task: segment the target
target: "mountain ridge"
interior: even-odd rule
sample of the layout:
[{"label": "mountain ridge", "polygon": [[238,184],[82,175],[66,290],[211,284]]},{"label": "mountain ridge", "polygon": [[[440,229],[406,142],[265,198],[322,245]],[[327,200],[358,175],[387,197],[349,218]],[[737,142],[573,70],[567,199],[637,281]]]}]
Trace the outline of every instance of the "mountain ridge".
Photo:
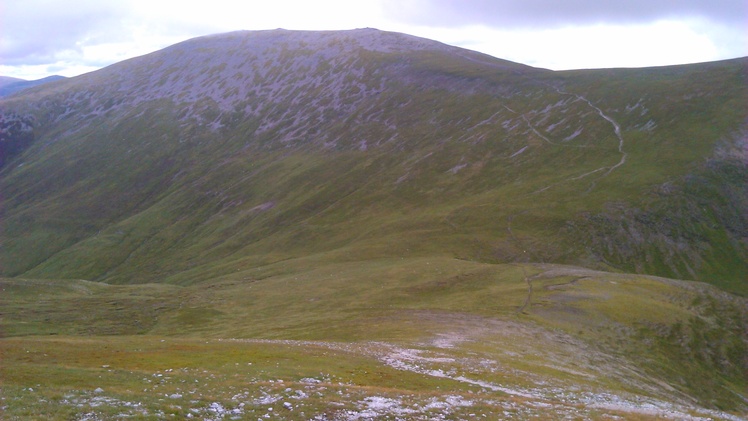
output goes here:
[{"label": "mountain ridge", "polygon": [[11,84],[24,81],[24,79],[17,78],[5,76],[0,76],[0,87],[3,87],[9,84]]},{"label": "mountain ridge", "polygon": [[[208,100],[221,112],[232,112],[244,104],[243,118],[251,118],[254,110],[247,104],[247,97],[261,95],[265,101],[276,102],[272,96],[279,94],[282,88],[288,90],[288,73],[294,73],[300,68],[324,66],[327,77],[335,77],[337,81],[328,81],[327,85],[340,83],[344,72],[339,70],[333,75],[329,72],[347,60],[346,66],[351,67],[354,57],[344,57],[357,49],[377,53],[401,53],[406,47],[413,51],[425,50],[434,52],[459,51],[461,55],[483,56],[476,53],[439,43],[401,34],[362,29],[363,30],[319,32],[300,32],[280,30],[260,31],[241,31],[197,38],[180,43],[156,53],[128,60],[103,69],[88,79],[100,84],[100,95],[119,96],[124,93],[129,103],[101,104],[94,113],[81,115],[78,121],[83,124],[92,117],[115,110],[122,106],[134,107],[142,102],[160,99],[172,99],[185,104]],[[283,82],[268,79],[268,72],[280,72],[277,53],[290,48],[297,52],[296,56],[286,59],[284,72],[286,77]],[[61,99],[66,106],[74,107],[79,98]],[[194,117],[201,121],[200,115],[188,109],[182,118]],[[170,53],[171,61],[163,62],[157,56]],[[205,74],[205,63],[220,63],[210,67],[209,74]],[[333,110],[339,106],[339,98],[333,98]],[[227,81],[234,83],[229,87],[217,85]],[[264,87],[262,93],[257,90],[257,81]],[[313,45],[306,47],[313,33]],[[60,87],[75,86],[76,81]],[[359,84],[358,88],[367,91],[365,86]],[[497,63],[510,63],[494,59]],[[269,54],[270,59],[263,58]]]}]

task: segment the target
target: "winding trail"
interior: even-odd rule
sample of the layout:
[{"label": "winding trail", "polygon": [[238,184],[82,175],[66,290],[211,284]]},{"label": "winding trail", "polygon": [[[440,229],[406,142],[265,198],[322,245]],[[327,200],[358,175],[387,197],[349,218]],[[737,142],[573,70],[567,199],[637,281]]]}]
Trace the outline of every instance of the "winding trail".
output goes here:
[{"label": "winding trail", "polygon": [[[618,151],[621,155],[620,159],[616,164],[609,166],[604,166],[550,185],[533,192],[535,194],[543,192],[555,186],[566,182],[579,180],[600,172],[606,171],[592,182],[587,190],[588,193],[595,188],[598,181],[626,163],[628,154],[625,150],[625,140],[623,136],[620,124],[591,101],[583,95],[567,92],[555,86],[548,84],[544,84],[554,89],[557,93],[574,97],[578,101],[583,101],[608,123],[612,125],[614,133],[618,141]],[[525,115],[503,104],[503,108],[513,113],[520,116],[534,134],[549,144],[559,146],[568,146],[570,145],[560,144],[553,141],[539,132]],[[518,152],[510,156],[513,157],[524,151],[525,147]]]},{"label": "winding trail", "polygon": [[[606,114],[597,106],[584,96],[567,92],[557,87],[553,88],[560,94],[573,96],[579,100],[584,101],[587,105],[595,110],[599,115],[613,126],[615,134],[619,142],[618,150],[621,155],[621,158],[617,164],[609,167],[602,167],[577,177],[572,179],[576,180],[583,178],[589,175],[603,170],[607,168],[607,171],[600,178],[607,176],[614,170],[623,165],[626,161],[628,155],[624,150],[624,146],[625,142],[622,133],[620,125],[611,117]],[[590,190],[594,187],[595,183],[593,183],[589,190]]]},{"label": "winding trail", "polygon": [[533,285],[530,278],[527,274],[526,270],[524,266],[521,267],[523,273],[524,279],[528,286],[528,292],[525,300],[521,307],[517,311],[518,314],[522,313],[531,305],[533,290]]},{"label": "winding trail", "polygon": [[[517,264],[522,271],[524,281],[528,287],[528,291],[525,299],[522,305],[517,310],[517,314],[523,313],[527,308],[531,306],[533,291],[533,286],[531,278],[528,275],[525,266]],[[512,240],[526,253],[526,248],[519,238],[516,237],[512,229],[512,222],[515,216],[519,214],[525,213],[528,211],[522,211],[522,212],[510,214],[507,218],[507,231]]]},{"label": "winding trail", "polygon": [[[609,116],[604,113],[600,108],[594,105],[591,101],[584,97],[580,95],[575,95],[578,99],[583,101],[587,103],[590,107],[596,110],[600,116],[611,124],[614,128],[614,132],[619,141],[618,151],[622,154],[620,161],[616,164],[610,167],[606,173],[602,176],[606,176],[614,170],[622,165],[626,162],[627,154],[624,150],[624,139],[622,135],[620,125],[613,119]],[[562,93],[560,89],[558,93]]]}]

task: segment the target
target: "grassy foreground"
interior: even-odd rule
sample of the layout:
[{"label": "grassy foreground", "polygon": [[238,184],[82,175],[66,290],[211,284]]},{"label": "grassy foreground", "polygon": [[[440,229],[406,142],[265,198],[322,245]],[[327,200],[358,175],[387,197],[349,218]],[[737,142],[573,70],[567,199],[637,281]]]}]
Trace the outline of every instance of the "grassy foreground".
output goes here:
[{"label": "grassy foreground", "polygon": [[746,415],[746,301],[707,285],[643,276],[615,274],[559,265],[491,265],[447,258],[386,259],[366,262],[326,263],[319,256],[263,266],[195,286],[151,285],[121,286],[75,280],[2,279],[1,362],[2,412],[5,419],[161,419],[165,418],[230,419],[412,419],[539,418],[558,417],[604,419],[612,416],[639,419],[706,417],[735,420]]}]

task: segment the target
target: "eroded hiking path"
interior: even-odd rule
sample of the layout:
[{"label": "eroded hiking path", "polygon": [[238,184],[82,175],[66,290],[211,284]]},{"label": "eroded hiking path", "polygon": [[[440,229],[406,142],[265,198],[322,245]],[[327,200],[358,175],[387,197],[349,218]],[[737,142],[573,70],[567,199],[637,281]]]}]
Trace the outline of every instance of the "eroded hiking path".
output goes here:
[{"label": "eroded hiking path", "polygon": [[[564,95],[570,95],[575,97],[579,100],[584,102],[598,113],[601,117],[612,125],[614,130],[614,133],[618,140],[618,151],[621,155],[619,162],[609,167],[601,167],[573,179],[576,180],[601,171],[607,170],[600,178],[607,176],[614,170],[620,167],[626,162],[627,154],[624,150],[625,141],[621,129],[620,124],[611,117],[603,112],[600,108],[593,103],[587,98],[581,95],[569,93],[557,88],[556,89],[557,92]],[[597,180],[594,180],[588,190],[589,191],[595,187]]]},{"label": "eroded hiking path", "polygon": [[[625,164],[628,155],[624,148],[625,143],[620,124],[590,100],[584,96],[579,94],[567,92],[555,86],[547,85],[560,94],[574,97],[576,101],[582,101],[596,113],[613,127],[613,131],[618,141],[618,151],[620,154],[620,159],[616,164],[608,166],[603,166],[584,173],[552,184],[533,192],[533,194],[541,193],[555,186],[571,181],[576,181],[604,171],[605,172],[591,183],[586,192],[589,192],[595,188],[598,181],[602,178],[607,176],[615,170]],[[550,144],[559,145],[538,132],[530,123],[526,117],[522,115],[523,118],[530,127],[534,133]],[[516,113],[516,111],[512,110],[505,106],[508,110]]]},{"label": "eroded hiking path", "polygon": [[525,300],[521,307],[517,311],[517,313],[523,313],[530,306],[532,301],[533,287],[532,281],[530,277],[528,277],[526,270],[524,266],[521,267],[523,273],[523,277],[525,282],[528,286],[528,292]]},{"label": "eroded hiking path", "polygon": [[624,144],[624,139],[622,135],[620,125],[613,119],[609,116],[604,113],[600,108],[594,105],[591,101],[584,97],[580,95],[574,95],[579,99],[587,103],[591,107],[597,111],[600,116],[611,124],[614,128],[614,132],[619,141],[618,151],[621,153],[621,158],[619,162],[609,168],[605,175],[609,174],[611,172],[625,163],[627,157],[627,153],[623,150]]}]

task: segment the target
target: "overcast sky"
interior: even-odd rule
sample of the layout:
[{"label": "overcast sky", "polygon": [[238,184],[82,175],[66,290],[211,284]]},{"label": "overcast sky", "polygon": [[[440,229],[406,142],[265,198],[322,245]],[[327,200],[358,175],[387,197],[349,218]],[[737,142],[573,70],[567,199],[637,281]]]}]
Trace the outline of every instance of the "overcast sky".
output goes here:
[{"label": "overcast sky", "polygon": [[339,0],[183,0],[179,1],[135,0],[0,0],[0,75],[31,79],[57,74],[74,76],[135,56],[145,54],[193,37],[236,30],[284,29],[327,30],[369,27],[412,34],[483,52],[493,56],[535,66],[557,70],[578,68],[637,67],[698,62],[748,56],[748,0]]}]

